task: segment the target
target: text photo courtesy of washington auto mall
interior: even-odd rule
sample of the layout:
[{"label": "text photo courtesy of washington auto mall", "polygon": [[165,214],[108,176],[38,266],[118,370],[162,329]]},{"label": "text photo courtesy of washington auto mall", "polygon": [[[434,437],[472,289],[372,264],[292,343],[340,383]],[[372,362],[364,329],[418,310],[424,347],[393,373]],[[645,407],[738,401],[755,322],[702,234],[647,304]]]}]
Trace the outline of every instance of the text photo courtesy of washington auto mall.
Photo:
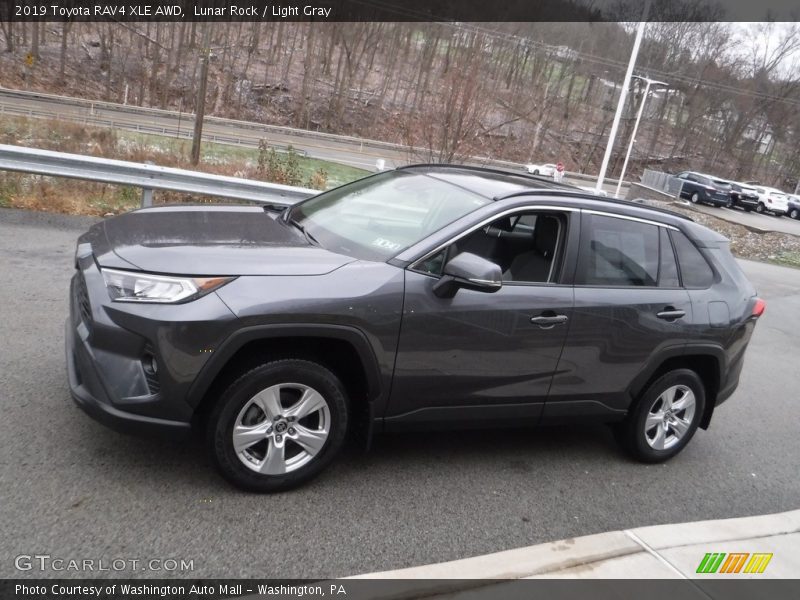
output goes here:
[{"label": "text photo courtesy of washington auto mall", "polygon": [[800,6],[796,0],[405,0],[0,0],[0,514],[0,599],[213,600],[230,598],[473,599],[491,598],[777,600],[800,598],[800,336]]}]

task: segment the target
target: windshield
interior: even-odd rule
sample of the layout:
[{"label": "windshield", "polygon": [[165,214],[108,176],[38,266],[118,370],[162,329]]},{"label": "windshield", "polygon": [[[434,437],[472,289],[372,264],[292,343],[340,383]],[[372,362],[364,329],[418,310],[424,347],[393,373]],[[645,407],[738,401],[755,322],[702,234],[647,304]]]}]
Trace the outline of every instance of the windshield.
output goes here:
[{"label": "windshield", "polygon": [[404,171],[392,171],[380,175],[363,179],[319,195],[292,208],[286,217],[301,226],[309,236],[323,247],[334,252],[369,260],[383,260],[393,256],[444,226],[488,203],[490,199],[423,174]]}]

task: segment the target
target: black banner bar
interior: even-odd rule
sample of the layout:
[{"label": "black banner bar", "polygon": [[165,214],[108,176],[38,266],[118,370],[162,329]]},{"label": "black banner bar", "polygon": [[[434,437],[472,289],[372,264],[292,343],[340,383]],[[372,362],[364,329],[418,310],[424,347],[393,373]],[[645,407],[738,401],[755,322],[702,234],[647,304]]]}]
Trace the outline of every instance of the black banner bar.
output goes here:
[{"label": "black banner bar", "polygon": [[[628,22],[642,20],[643,0],[504,0],[498,3],[480,0],[0,0],[0,21],[117,21],[121,22],[168,21],[258,21],[269,22],[290,21],[347,22],[385,21],[542,22]],[[689,21],[796,21],[800,15],[800,6],[795,0],[653,0],[647,20],[677,22]]]},{"label": "black banner bar", "polygon": [[130,600],[220,600],[230,598],[269,598],[277,600],[312,598],[359,600],[407,600],[445,596],[450,600],[529,600],[536,599],[571,600],[575,599],[608,600],[640,599],[655,600],[796,600],[800,595],[800,580],[748,579],[724,579],[711,575],[699,579],[651,580],[568,579],[510,580],[376,580],[370,579],[348,580],[201,580],[161,579],[60,579],[0,580],[0,597],[4,600]]}]

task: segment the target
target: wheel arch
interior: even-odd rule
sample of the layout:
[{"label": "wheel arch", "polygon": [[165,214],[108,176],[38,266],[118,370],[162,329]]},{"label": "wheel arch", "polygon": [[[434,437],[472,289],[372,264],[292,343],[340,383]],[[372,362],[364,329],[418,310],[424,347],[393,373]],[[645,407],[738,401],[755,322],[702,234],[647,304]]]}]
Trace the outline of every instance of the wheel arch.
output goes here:
[{"label": "wheel arch", "polygon": [[631,385],[629,391],[633,402],[657,379],[669,371],[684,368],[689,369],[697,373],[704,385],[706,400],[703,414],[699,426],[704,429],[708,428],[716,404],[716,400],[721,384],[721,376],[725,362],[725,355],[723,349],[709,344],[695,347],[691,346],[681,350],[674,349],[663,354],[653,361],[648,368],[641,372]]},{"label": "wheel arch", "polygon": [[200,420],[210,412],[222,388],[239,375],[256,366],[270,360],[290,358],[312,360],[333,371],[341,380],[347,391],[353,405],[356,424],[365,436],[365,444],[369,446],[373,421],[373,403],[382,393],[380,369],[373,349],[364,333],[353,327],[336,325],[300,324],[251,326],[240,330],[228,338],[213,355],[192,385],[187,396],[187,401],[195,410],[195,420]]}]

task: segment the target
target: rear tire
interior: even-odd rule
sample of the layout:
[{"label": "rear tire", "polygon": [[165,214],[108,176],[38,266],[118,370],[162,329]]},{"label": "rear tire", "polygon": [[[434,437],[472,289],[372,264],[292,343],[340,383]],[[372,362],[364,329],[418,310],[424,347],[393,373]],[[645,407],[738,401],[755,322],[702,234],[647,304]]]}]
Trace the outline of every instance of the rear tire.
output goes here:
[{"label": "rear tire", "polygon": [[689,369],[678,369],[669,372],[655,380],[640,396],[631,409],[626,420],[619,424],[615,430],[615,436],[622,447],[637,460],[648,463],[655,463],[667,460],[679,453],[689,442],[695,433],[704,412],[706,398],[703,384],[697,373]]},{"label": "rear tire", "polygon": [[348,428],[348,404],[344,387],[334,373],[319,364],[304,360],[287,359],[268,362],[249,371],[237,379],[222,393],[209,418],[207,433],[207,447],[218,470],[228,481],[243,489],[256,492],[284,491],[298,486],[313,478],[329,465],[341,448]]},{"label": "rear tire", "polygon": [[691,196],[690,199],[692,203],[697,204],[699,203],[700,199],[699,193],[698,192],[694,192]]}]

